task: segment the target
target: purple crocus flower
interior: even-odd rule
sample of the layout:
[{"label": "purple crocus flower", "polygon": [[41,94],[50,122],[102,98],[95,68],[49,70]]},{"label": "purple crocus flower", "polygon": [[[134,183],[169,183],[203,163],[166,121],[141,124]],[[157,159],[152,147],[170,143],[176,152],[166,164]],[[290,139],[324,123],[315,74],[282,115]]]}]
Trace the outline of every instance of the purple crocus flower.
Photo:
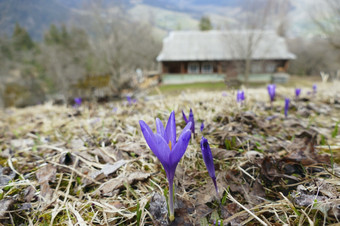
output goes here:
[{"label": "purple crocus flower", "polygon": [[191,135],[190,126],[191,128],[191,121],[185,126],[177,141],[176,138],[176,129],[175,114],[172,110],[165,129],[160,119],[156,118],[156,123],[157,133],[154,134],[150,128],[145,122],[141,120],[139,121],[142,132],[147,143],[149,147],[159,160],[163,166],[169,183],[169,200],[170,220],[173,221],[175,217],[174,217],[173,194],[173,182],[176,169],[177,165],[184,154],[188,145]]},{"label": "purple crocus flower", "polygon": [[202,121],[200,128],[201,133],[202,132],[204,128],[204,121]]},{"label": "purple crocus flower", "polygon": [[218,196],[218,188],[216,182],[215,170],[214,166],[213,159],[210,147],[207,139],[202,136],[200,144],[203,158],[204,161],[210,177],[212,178],[215,188],[217,194]]},{"label": "purple crocus flower", "polygon": [[268,93],[270,97],[271,102],[273,102],[275,98],[275,93],[276,85],[274,84],[270,84],[267,86],[268,92]]},{"label": "purple crocus flower", "polygon": [[131,96],[127,96],[126,98],[128,102],[129,106],[130,104],[131,106],[132,102]]},{"label": "purple crocus flower", "polygon": [[191,128],[190,128],[193,135],[195,136],[195,125],[194,116],[191,108],[190,107],[189,118],[188,120],[183,110],[182,111],[183,118],[186,123],[189,124],[187,123],[191,122]]},{"label": "purple crocus flower", "polygon": [[238,90],[237,93],[237,98],[236,98],[238,103],[240,103],[244,101],[245,100],[244,91],[242,90]]},{"label": "purple crocus flower", "polygon": [[296,88],[295,91],[295,95],[297,99],[300,95],[301,91],[301,89],[300,88]]},{"label": "purple crocus flower", "polygon": [[317,91],[317,85],[315,84],[313,84],[313,93],[315,94]]},{"label": "purple crocus flower", "polygon": [[82,101],[83,100],[79,97],[75,98],[74,99],[74,107],[79,107],[81,105]]},{"label": "purple crocus flower", "polygon": [[286,119],[288,115],[289,103],[290,105],[290,99],[289,98],[285,98],[285,103],[284,112]]}]

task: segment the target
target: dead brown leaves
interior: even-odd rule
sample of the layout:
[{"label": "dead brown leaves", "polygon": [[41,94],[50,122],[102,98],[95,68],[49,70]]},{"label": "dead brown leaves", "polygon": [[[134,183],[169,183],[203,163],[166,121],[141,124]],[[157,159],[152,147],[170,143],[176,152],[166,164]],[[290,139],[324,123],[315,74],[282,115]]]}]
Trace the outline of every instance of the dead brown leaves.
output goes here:
[{"label": "dead brown leaves", "polygon": [[47,165],[41,168],[36,172],[36,176],[39,184],[40,184],[40,194],[44,201],[49,202],[52,198],[53,194],[53,190],[51,188],[49,184],[50,181],[54,181],[56,176],[56,167],[50,164]]},{"label": "dead brown leaves", "polygon": [[[155,116],[165,122],[171,110],[175,110],[178,129],[183,128],[180,112],[190,106],[194,110],[195,120],[205,120],[205,128],[202,134],[198,130],[196,138],[192,140],[182,160],[178,166],[175,178],[176,202],[176,221],[172,224],[185,225],[214,223],[218,218],[225,224],[259,224],[254,215],[270,224],[296,225],[307,221],[307,217],[314,220],[322,213],[331,224],[337,222],[339,202],[339,169],[330,156],[327,144],[332,147],[339,147],[338,137],[333,138],[331,134],[340,115],[334,110],[340,99],[329,96],[293,101],[288,118],[283,117],[283,106],[279,96],[272,109],[262,99],[267,93],[260,90],[249,90],[245,107],[236,106],[233,93],[225,97],[218,93],[184,93],[176,97],[146,101],[141,100],[130,106],[125,103],[90,104],[82,106],[79,110],[65,107],[46,105],[25,109],[14,109],[7,113],[2,113],[0,125],[4,125],[0,138],[1,160],[0,176],[1,206],[0,215],[7,224],[11,224],[11,217],[24,224],[68,224],[85,223],[103,225],[125,224],[164,225],[168,224],[166,200],[162,193],[168,186],[165,174],[159,162],[149,149],[140,133],[138,120],[144,120],[155,130]],[[213,184],[204,165],[200,151],[199,142],[202,135],[208,138],[212,148],[220,197],[216,196]],[[8,165],[7,158],[12,158],[13,166]],[[338,156],[338,148],[334,148],[334,158]],[[293,205],[305,220],[292,209]],[[28,218],[24,211],[31,211]],[[231,200],[231,194],[239,204]],[[111,110],[118,105],[118,111]],[[321,144],[322,138],[326,143]]]}]

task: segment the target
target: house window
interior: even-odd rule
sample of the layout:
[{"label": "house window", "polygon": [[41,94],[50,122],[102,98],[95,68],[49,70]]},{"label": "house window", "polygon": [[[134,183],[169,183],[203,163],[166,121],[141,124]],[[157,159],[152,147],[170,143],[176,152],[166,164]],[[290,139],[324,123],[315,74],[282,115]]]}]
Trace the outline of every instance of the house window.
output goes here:
[{"label": "house window", "polygon": [[265,71],[269,73],[272,73],[276,71],[276,64],[273,62],[267,62],[265,67]]},{"label": "house window", "polygon": [[200,73],[200,71],[199,64],[197,63],[189,63],[188,66],[188,73],[192,74],[199,73]]},{"label": "house window", "polygon": [[262,71],[262,64],[259,62],[253,62],[251,65],[251,72],[254,73],[261,73]]},{"label": "house window", "polygon": [[203,71],[201,72],[205,74],[209,73],[212,73],[213,71],[213,66],[211,62],[204,62],[202,65],[201,71]]}]

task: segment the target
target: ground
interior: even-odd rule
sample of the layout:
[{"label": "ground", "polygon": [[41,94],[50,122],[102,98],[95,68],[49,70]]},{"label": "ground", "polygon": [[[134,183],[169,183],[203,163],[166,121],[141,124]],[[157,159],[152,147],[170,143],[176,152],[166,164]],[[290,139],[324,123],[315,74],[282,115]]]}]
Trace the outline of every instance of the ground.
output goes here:
[{"label": "ground", "polygon": [[[236,102],[236,91],[223,88],[214,91],[184,90],[151,97],[138,97],[136,103],[124,101],[104,104],[84,103],[79,107],[53,105],[49,103],[22,109],[11,108],[0,111],[0,222],[5,225],[17,225],[21,224],[80,225],[155,225],[212,224],[217,221],[225,225],[245,224],[254,225],[287,225],[328,224],[337,223],[340,216],[340,187],[339,180],[340,138],[338,128],[340,117],[340,104],[339,83],[318,84],[318,91],[313,93],[310,83],[303,85],[300,98],[294,99],[295,92],[292,87],[278,86],[275,101],[271,107],[265,86],[245,90],[246,101],[242,104]],[[164,169],[147,145],[139,128],[139,120],[144,120],[155,132],[157,116],[165,125],[171,111],[175,110],[178,135],[185,125],[181,111],[188,113],[192,107],[196,123],[196,132],[177,168],[175,179],[175,222],[168,221],[166,198],[168,185]],[[202,136],[207,138],[212,148],[219,195],[215,193],[214,187],[203,161],[199,143]],[[287,118],[283,113],[285,97],[292,98]],[[200,126],[203,120],[205,127],[201,133]],[[156,93],[164,94],[164,90],[160,89]]]}]

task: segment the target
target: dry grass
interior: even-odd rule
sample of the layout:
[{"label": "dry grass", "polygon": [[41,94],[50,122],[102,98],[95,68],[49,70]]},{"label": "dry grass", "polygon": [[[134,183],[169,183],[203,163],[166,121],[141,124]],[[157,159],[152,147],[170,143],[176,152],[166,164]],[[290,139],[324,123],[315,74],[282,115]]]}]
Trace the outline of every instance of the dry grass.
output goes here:
[{"label": "dry grass", "polygon": [[[235,127],[249,125],[230,120],[251,111],[259,121],[272,114],[277,117],[268,129],[271,133],[275,123],[285,124],[281,109],[284,96],[293,97],[294,92],[291,88],[279,87],[275,110],[262,110],[268,99],[266,88],[246,90],[246,103],[244,107],[238,106],[235,100],[236,92],[227,90],[227,97],[220,92],[194,92],[146,100],[138,99],[137,104],[129,105],[124,102],[102,104],[85,103],[78,109],[70,107],[47,104],[23,109],[6,109],[0,113],[0,163],[2,172],[0,180],[0,220],[3,224],[54,225],[133,225],[155,224],[157,220],[149,210],[150,201],[156,192],[162,195],[167,186],[167,182],[164,171],[157,159],[148,148],[140,131],[138,121],[142,119],[155,130],[155,117],[159,118],[165,123],[171,110],[175,110],[178,124],[178,132],[185,126],[180,114],[183,108],[186,113],[191,107],[195,115],[197,131],[199,131],[200,121],[204,120],[205,126],[204,133],[214,150],[216,173],[220,191],[224,191],[217,201],[213,192],[212,185],[201,157],[199,141],[202,134],[198,132],[197,137],[191,141],[187,150],[177,169],[175,181],[177,199],[183,202],[177,209],[193,207],[193,212],[189,213],[176,212],[176,218],[196,224],[213,223],[213,219],[220,219],[224,224],[233,223],[270,225],[276,222],[283,225],[329,224],[338,222],[339,184],[340,169],[336,163],[339,159],[339,135],[331,136],[335,123],[340,119],[339,109],[334,108],[339,100],[338,84],[319,85],[318,95],[309,102],[330,106],[331,110],[326,114],[312,112],[308,118],[298,114],[296,109],[290,109],[290,117],[306,125],[304,129],[283,127],[276,133],[263,135],[267,133],[251,134],[245,130],[233,135],[235,144],[231,145],[228,151],[224,145],[226,137],[230,137]],[[255,143],[260,138],[264,140],[274,137],[293,145],[295,139],[287,140],[288,134],[310,129],[314,127],[318,134],[318,149],[327,153],[326,146],[320,139],[321,133],[333,149],[331,164],[316,162],[313,166],[314,172],[305,172],[303,177],[294,174],[271,181],[266,178],[261,164],[257,164],[258,159],[250,157]],[[280,160],[290,154],[290,149],[283,147],[272,151],[270,144],[261,141],[256,150],[260,155],[260,161],[268,157]],[[240,188],[253,190],[257,180],[261,186],[265,195],[256,197],[254,202],[241,191],[235,188],[236,180],[241,181]],[[328,198],[303,206],[296,203],[297,198],[291,195],[298,192],[302,195]],[[303,88],[303,96],[307,96],[306,92],[308,88]],[[206,210],[209,214],[202,214],[198,210]],[[305,171],[310,165],[301,164]],[[238,180],[229,179],[238,174]],[[306,190],[297,190],[300,185]],[[291,177],[297,178],[292,184]],[[225,137],[221,139],[223,132]]]}]

